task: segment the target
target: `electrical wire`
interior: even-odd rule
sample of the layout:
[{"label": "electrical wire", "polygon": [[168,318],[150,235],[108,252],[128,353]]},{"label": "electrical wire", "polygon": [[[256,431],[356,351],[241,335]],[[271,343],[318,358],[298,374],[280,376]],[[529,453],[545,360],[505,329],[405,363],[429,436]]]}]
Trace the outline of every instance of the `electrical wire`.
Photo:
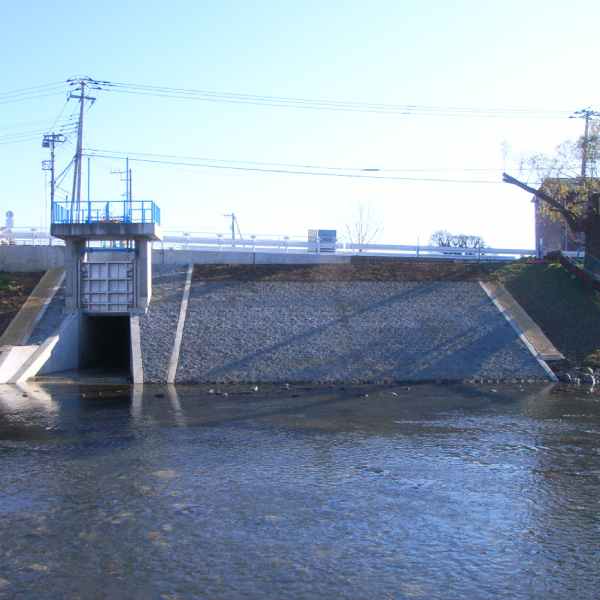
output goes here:
[{"label": "electrical wire", "polygon": [[58,83],[50,84],[6,92],[0,92],[0,104],[4,104],[29,100],[47,97],[64,93],[68,91],[68,88],[64,82]]},{"label": "electrical wire", "polygon": [[122,93],[194,100],[296,108],[390,114],[433,116],[495,118],[565,118],[571,115],[573,111],[516,109],[499,109],[495,108],[481,109],[466,107],[448,107],[399,104],[369,103],[272,96],[210,91],[112,82],[99,82],[103,89]]},{"label": "electrical wire", "polygon": [[224,163],[250,165],[284,167],[296,169],[301,169],[343,171],[347,171],[351,172],[355,175],[358,173],[379,172],[394,173],[404,172],[408,173],[423,172],[502,172],[502,169],[496,168],[471,168],[449,169],[436,169],[424,168],[412,169],[408,168],[404,169],[366,169],[354,167],[340,167],[308,165],[304,164],[299,165],[287,163],[267,162],[250,161],[201,157],[162,154],[116,151],[89,148],[85,151],[94,156],[100,156],[104,155],[104,158],[111,158],[118,159],[129,158],[134,160],[138,157],[146,159],[150,158],[167,159],[176,159],[180,161],[204,161],[214,163]]},{"label": "electrical wire", "polygon": [[0,92],[0,99],[7,97],[21,96],[29,94],[39,93],[42,91],[52,89],[56,89],[59,87],[64,88],[66,82],[55,82],[53,83],[47,84],[5,92]]},{"label": "electrical wire", "polygon": [[[222,170],[245,171],[265,173],[355,178],[360,171],[362,179],[417,181],[443,182],[450,183],[476,183],[497,184],[503,182],[499,181],[455,179],[426,177],[413,177],[389,175],[381,175],[389,171],[379,170],[377,175],[372,174],[373,170],[363,169],[340,168],[334,169],[327,167],[311,167],[309,171],[307,167],[287,165],[288,168],[276,168],[266,163],[246,163],[239,161],[235,164],[230,164],[234,161],[224,161],[203,159],[185,158],[176,161],[173,156],[145,155],[138,153],[112,153],[88,149],[85,156],[108,159],[127,158],[132,162],[169,165],[176,167],[190,167]],[[226,162],[229,164],[215,164],[218,162]]]}]

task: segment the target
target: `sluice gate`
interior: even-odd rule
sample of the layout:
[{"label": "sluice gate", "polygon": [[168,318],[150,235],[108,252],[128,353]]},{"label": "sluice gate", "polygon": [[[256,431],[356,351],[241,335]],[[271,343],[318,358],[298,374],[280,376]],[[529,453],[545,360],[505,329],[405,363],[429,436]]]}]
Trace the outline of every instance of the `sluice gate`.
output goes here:
[{"label": "sluice gate", "polygon": [[73,204],[57,202],[53,203],[51,234],[65,241],[64,298],[61,317],[43,343],[30,346],[5,346],[0,357],[0,382],[21,382],[35,375],[84,368],[117,373],[130,378],[135,383],[142,383],[140,348],[137,316],[147,311],[152,294],[152,280],[151,243],[163,239],[160,227],[160,211],[152,201],[92,202],[74,208]]}]

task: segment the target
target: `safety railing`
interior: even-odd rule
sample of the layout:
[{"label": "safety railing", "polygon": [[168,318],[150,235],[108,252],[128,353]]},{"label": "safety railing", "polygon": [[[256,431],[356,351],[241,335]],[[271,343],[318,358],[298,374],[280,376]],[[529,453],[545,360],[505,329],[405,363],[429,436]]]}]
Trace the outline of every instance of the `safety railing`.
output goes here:
[{"label": "safety railing", "polygon": [[[453,248],[433,246],[370,244],[356,244],[340,241],[333,243],[328,239],[323,245],[318,238],[310,240],[305,236],[249,235],[234,238],[219,234],[203,232],[183,232],[166,231],[162,241],[153,242],[153,248],[157,250],[235,252],[253,252],[291,254],[328,254],[364,256],[413,257],[473,261],[492,261],[513,260],[525,257],[532,257],[536,255],[535,249],[493,248]],[[63,240],[52,237],[48,231],[36,228],[15,228],[0,234],[4,242],[13,245],[63,245]],[[102,241],[90,241],[90,247],[102,247]]]},{"label": "safety railing", "polygon": [[252,235],[239,238],[226,237],[222,234],[216,234],[185,232],[167,232],[162,241],[154,243],[154,248],[164,250],[191,250],[241,252],[308,253],[371,256],[387,256],[430,257],[446,259],[476,260],[512,260],[526,256],[536,256],[536,249],[486,248],[451,248],[434,246],[369,244],[358,244],[337,240],[333,243],[329,238],[323,242],[318,238],[313,239],[297,236],[266,236]]},{"label": "safety railing", "polygon": [[600,261],[591,255],[578,252],[576,257],[568,256],[567,253],[560,252],[560,263],[565,269],[583,281],[596,291],[600,292]]},{"label": "safety railing", "polygon": [[79,204],[66,201],[55,201],[52,210],[52,224],[115,223],[155,223],[160,225],[160,208],[152,201],[137,200],[135,201],[93,201]]}]

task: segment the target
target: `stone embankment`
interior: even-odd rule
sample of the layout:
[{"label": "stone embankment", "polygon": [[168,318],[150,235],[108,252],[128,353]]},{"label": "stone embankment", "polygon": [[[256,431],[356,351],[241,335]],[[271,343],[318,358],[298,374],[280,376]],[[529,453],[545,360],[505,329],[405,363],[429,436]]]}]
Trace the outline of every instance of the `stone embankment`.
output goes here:
[{"label": "stone embankment", "polygon": [[[441,280],[403,281],[384,273],[377,277],[349,275],[350,265],[341,270],[304,272],[294,266],[282,272],[275,267],[268,269],[197,269],[191,288],[175,383],[353,383],[443,381],[503,381],[548,380],[548,374],[494,305],[477,280],[476,272],[466,281]],[[148,314],[139,318],[145,382],[163,382],[168,370],[185,279],[185,268],[155,267],[153,300]]]},{"label": "stone embankment", "polygon": [[141,346],[143,360],[144,378],[145,382],[166,382],[171,356],[171,352],[174,344],[187,269],[187,267],[181,265],[169,266],[158,265],[153,267],[153,295],[150,309],[146,314],[139,317]]}]

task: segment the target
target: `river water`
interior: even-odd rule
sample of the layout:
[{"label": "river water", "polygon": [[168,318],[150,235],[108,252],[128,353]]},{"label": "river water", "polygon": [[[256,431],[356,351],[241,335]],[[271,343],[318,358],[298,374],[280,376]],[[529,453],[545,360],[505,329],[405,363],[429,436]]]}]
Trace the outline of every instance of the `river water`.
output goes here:
[{"label": "river water", "polygon": [[474,385],[309,389],[230,390],[227,397],[209,393],[208,388],[35,384],[0,387],[0,598],[71,599],[340,599],[597,599],[600,594],[600,407],[599,395],[587,389],[554,385]]}]

